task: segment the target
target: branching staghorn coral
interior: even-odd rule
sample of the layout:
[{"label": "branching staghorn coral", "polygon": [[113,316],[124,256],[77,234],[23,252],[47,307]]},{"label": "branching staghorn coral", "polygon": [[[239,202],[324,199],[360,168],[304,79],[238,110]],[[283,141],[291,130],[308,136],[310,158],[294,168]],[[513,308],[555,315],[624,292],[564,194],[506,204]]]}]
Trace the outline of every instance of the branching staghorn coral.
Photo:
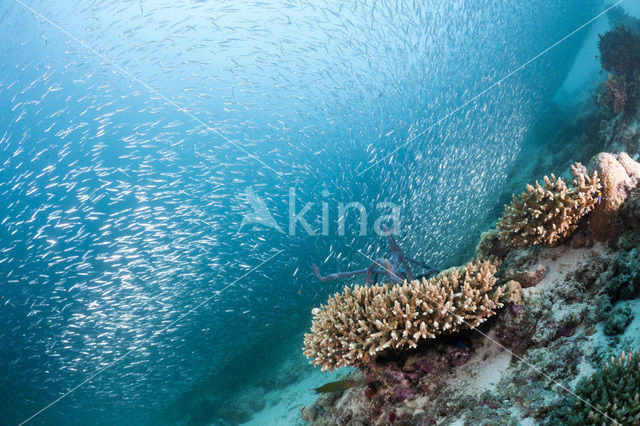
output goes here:
[{"label": "branching staghorn coral", "polygon": [[627,355],[623,353],[617,358],[612,358],[610,363],[606,364],[604,369],[599,370],[586,380],[579,383],[575,392],[578,397],[570,396],[565,403],[556,410],[549,422],[552,425],[614,424],[627,425],[635,425],[640,424],[640,353],[631,353]]},{"label": "branching staghorn coral", "polygon": [[312,364],[321,366],[323,370],[332,370],[344,366],[362,366],[372,361],[381,350],[388,349],[404,349],[416,347],[419,339],[432,339],[444,333],[452,333],[463,329],[474,328],[493,315],[503,305],[499,300],[504,292],[504,287],[495,287],[496,281],[495,274],[499,265],[494,261],[470,261],[460,269],[454,268],[444,271],[435,277],[394,285],[356,286],[352,289],[346,287],[342,293],[337,293],[329,299],[326,305],[313,310],[314,317],[310,333],[305,335],[304,353]]},{"label": "branching staghorn coral", "polygon": [[511,246],[524,247],[540,244],[552,246],[572,233],[577,227],[579,219],[590,212],[599,200],[600,183],[596,172],[589,176],[583,164],[577,163],[570,168],[574,177],[572,186],[568,185],[562,178],[556,177],[552,174],[551,178],[544,176],[544,187],[536,181],[535,186],[527,184],[527,190],[521,194],[519,198],[514,195],[512,203],[505,207],[505,211],[497,226],[500,233],[500,239]]}]

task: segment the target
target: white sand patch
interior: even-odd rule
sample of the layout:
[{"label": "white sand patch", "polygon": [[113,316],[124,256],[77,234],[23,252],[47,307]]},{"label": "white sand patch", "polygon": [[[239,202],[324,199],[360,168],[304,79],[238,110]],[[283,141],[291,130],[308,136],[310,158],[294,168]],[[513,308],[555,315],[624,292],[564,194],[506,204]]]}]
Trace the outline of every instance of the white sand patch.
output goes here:
[{"label": "white sand patch", "polygon": [[543,293],[563,282],[568,272],[575,270],[577,265],[582,262],[591,262],[591,257],[593,253],[605,249],[603,245],[599,243],[591,248],[575,248],[561,247],[553,249],[548,249],[543,252],[535,260],[536,263],[541,264],[547,268],[547,272],[541,281],[535,286],[523,289],[525,296],[530,296],[537,293]]},{"label": "white sand patch", "polygon": [[451,423],[450,422],[450,426],[464,426],[465,422],[464,420],[465,416],[464,416],[461,418],[456,420]]},{"label": "white sand patch", "polygon": [[[595,370],[593,366],[588,362],[582,359],[577,367],[578,373],[576,377],[569,383],[571,389],[575,389],[576,384],[584,377],[591,376]],[[591,340],[588,345],[592,347],[593,343]]]},{"label": "white sand patch", "polygon": [[485,343],[483,347],[479,348],[470,360],[462,366],[455,369],[455,376],[451,382],[451,388],[464,390],[464,394],[479,394],[488,390],[494,390],[502,377],[511,364],[512,354],[493,341],[499,341],[495,335],[495,331],[492,330],[487,336],[484,341]]},{"label": "white sand patch", "polygon": [[280,426],[284,425],[291,426],[306,425],[307,423],[301,419],[300,410],[301,405],[312,406],[318,396],[312,390],[326,383],[339,380],[353,370],[344,368],[331,373],[323,372],[318,368],[303,380],[276,391],[269,392],[265,395],[266,405],[264,409],[259,412],[255,413],[252,419],[246,423],[242,423],[243,426]]}]

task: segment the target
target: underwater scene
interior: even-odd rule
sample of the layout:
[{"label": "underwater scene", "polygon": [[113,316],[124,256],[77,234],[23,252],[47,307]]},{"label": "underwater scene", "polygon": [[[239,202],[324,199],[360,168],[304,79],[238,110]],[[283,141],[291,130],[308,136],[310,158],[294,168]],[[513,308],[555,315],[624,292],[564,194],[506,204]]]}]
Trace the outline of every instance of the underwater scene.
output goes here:
[{"label": "underwater scene", "polygon": [[640,425],[640,0],[2,0],[0,59],[0,425],[316,426],[339,425]]}]

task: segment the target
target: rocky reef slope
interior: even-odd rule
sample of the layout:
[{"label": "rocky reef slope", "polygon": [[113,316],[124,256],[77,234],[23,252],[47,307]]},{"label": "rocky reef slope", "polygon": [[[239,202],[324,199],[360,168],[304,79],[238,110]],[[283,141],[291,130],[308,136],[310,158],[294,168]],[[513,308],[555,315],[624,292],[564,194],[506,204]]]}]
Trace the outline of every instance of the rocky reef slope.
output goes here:
[{"label": "rocky reef slope", "polygon": [[[626,199],[609,215],[610,235],[605,241],[597,241],[590,220],[582,220],[577,230],[561,244],[552,247],[532,246],[525,248],[508,248],[494,230],[485,234],[478,250],[478,257],[499,256],[502,262],[497,281],[510,289],[503,298],[507,306],[488,321],[477,328],[421,341],[417,348],[409,351],[383,353],[352,376],[362,384],[346,391],[320,397],[313,407],[303,407],[304,418],[314,425],[347,424],[364,425],[408,424],[413,425],[465,423],[535,424],[559,418],[562,407],[575,401],[595,410],[572,394],[580,380],[603,368],[611,357],[640,348],[640,196],[636,179],[626,175],[629,186],[619,186],[620,191],[628,192]],[[640,167],[639,163],[631,162],[632,167]]]},{"label": "rocky reef slope", "polygon": [[[350,377],[359,384],[349,389],[321,396],[312,406],[301,407],[301,417],[312,425],[547,424],[640,424],[640,186],[640,165],[637,161],[640,150],[640,23],[630,20],[634,27],[618,27],[600,37],[601,67],[610,74],[587,104],[581,121],[584,125],[573,141],[573,151],[582,147],[593,156],[586,166],[576,163],[558,175],[531,184],[506,207],[495,228],[483,234],[476,253],[478,260],[500,265],[492,278],[477,276],[467,285],[483,289],[483,298],[464,302],[465,316],[454,320],[473,322],[473,327],[444,327],[432,319],[453,306],[441,303],[464,292],[454,285],[435,301],[421,296],[421,306],[391,300],[402,292],[389,287],[358,291],[378,296],[363,299],[342,313],[339,302],[316,311],[325,321],[306,336],[309,359],[322,352],[322,365],[330,367],[348,365],[359,367]],[[382,330],[390,330],[390,337],[368,352],[367,335],[379,336]],[[341,324],[353,324],[338,331],[327,318],[341,318]],[[366,319],[351,323],[352,314]],[[483,321],[472,321],[482,311]],[[437,276],[430,284],[438,286]],[[402,333],[421,329],[421,333]]]}]

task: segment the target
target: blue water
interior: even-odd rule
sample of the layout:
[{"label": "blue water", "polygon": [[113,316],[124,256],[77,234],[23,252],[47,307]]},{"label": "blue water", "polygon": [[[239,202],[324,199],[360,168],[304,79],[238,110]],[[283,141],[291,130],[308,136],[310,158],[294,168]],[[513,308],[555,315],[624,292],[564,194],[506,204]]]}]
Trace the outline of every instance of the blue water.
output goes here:
[{"label": "blue water", "polygon": [[[260,352],[267,368],[302,347],[299,334],[309,326],[311,310],[346,282],[318,283],[310,266],[316,262],[324,273],[364,268],[370,262],[356,251],[382,256],[387,243],[374,233],[374,220],[390,212],[377,204],[394,203],[400,211],[396,237],[407,253],[443,269],[469,258],[479,234],[496,218],[490,215],[524,145],[545,143],[530,138],[532,128],[550,109],[550,101],[567,74],[587,32],[579,32],[465,106],[466,102],[604,10],[600,1],[339,1],[116,1],[24,0],[39,16],[15,0],[4,0],[0,15],[0,210],[1,383],[0,416],[3,423],[64,424],[159,424],[173,402],[209,383],[207,392],[223,395],[233,387],[257,379],[253,353]],[[256,194],[281,229],[241,221],[252,209],[248,194]],[[359,202],[370,215],[362,236],[354,208],[347,214],[343,236],[338,223],[339,203]],[[296,212],[312,202],[305,218],[316,235],[310,235],[299,222],[289,227],[290,196],[295,192]],[[225,365],[233,375],[216,379]],[[323,208],[329,213],[323,233]]]}]

